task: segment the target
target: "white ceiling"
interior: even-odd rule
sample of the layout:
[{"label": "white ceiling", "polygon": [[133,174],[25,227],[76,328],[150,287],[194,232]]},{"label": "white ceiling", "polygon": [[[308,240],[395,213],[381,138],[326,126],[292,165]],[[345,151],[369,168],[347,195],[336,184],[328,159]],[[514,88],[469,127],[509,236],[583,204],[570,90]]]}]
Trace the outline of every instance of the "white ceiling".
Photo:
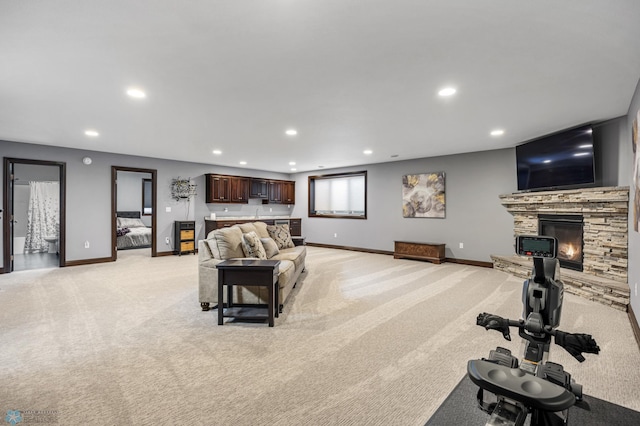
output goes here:
[{"label": "white ceiling", "polygon": [[[625,0],[165,0],[0,0],[0,139],[289,173],[294,160],[298,172],[329,168],[511,147],[520,142],[575,125],[605,120],[626,114],[640,75],[640,0]],[[147,99],[131,100],[124,91],[133,85],[145,89]],[[439,98],[437,90],[449,85],[458,88],[455,97]],[[92,139],[83,134],[86,129],[97,129],[101,136]],[[495,127],[506,130],[502,138],[488,135]],[[283,134],[288,127],[299,130],[295,138]],[[212,154],[214,148],[224,151],[219,157]]]}]

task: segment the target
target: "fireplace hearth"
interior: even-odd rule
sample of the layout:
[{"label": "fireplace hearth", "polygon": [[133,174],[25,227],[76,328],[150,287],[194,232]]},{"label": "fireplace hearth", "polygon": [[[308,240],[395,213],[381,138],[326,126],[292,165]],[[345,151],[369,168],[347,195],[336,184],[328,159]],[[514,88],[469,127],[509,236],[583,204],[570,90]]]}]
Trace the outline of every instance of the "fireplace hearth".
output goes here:
[{"label": "fireplace hearth", "polygon": [[[582,244],[575,244],[582,248],[582,272],[563,267],[561,278],[565,285],[565,291],[626,311],[629,303],[630,289],[627,280],[628,258],[628,217],[629,187],[599,187],[570,190],[504,194],[500,196],[501,203],[514,218],[514,235],[534,235],[540,232],[539,218],[544,215],[555,216],[563,215],[582,216]],[[532,265],[530,259],[522,258],[516,255],[491,255],[494,262],[494,267],[524,279],[530,277]]]},{"label": "fireplace hearth", "polygon": [[583,239],[583,215],[539,215],[538,220],[539,235],[555,237],[558,241],[558,258],[561,267],[583,272],[583,250],[584,246]]}]

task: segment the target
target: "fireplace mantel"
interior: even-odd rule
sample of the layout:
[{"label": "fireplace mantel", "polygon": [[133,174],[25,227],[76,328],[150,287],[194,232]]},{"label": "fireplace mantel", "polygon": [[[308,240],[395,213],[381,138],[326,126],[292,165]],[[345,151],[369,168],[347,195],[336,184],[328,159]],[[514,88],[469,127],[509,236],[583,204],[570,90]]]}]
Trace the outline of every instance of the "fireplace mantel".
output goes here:
[{"label": "fireplace mantel", "polygon": [[[600,284],[612,281],[611,287],[620,293],[620,287],[628,289],[627,279],[628,257],[627,247],[628,231],[628,211],[629,187],[599,187],[595,188],[505,194],[500,196],[501,202],[514,217],[514,235],[538,235],[538,215],[553,215],[582,214],[584,221],[584,258],[583,273],[578,273],[565,274],[563,268],[563,276],[571,276],[570,280],[564,279],[567,291],[585,296],[584,282],[593,282],[593,277],[597,277]],[[499,263],[494,261],[494,267],[513,273],[512,267],[504,267],[504,256]],[[611,297],[606,298],[590,295],[589,298],[611,305]],[[584,279],[580,280],[580,274],[584,275]]]}]

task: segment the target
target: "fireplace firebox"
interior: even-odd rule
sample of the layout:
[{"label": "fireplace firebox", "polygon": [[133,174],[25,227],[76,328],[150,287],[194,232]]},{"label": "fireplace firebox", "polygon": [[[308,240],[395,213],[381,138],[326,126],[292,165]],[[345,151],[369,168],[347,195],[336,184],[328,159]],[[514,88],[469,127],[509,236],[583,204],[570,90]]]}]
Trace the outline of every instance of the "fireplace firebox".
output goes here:
[{"label": "fireplace firebox", "polygon": [[538,220],[539,235],[551,236],[557,238],[558,242],[558,258],[561,267],[583,272],[583,217],[580,215],[539,215]]}]

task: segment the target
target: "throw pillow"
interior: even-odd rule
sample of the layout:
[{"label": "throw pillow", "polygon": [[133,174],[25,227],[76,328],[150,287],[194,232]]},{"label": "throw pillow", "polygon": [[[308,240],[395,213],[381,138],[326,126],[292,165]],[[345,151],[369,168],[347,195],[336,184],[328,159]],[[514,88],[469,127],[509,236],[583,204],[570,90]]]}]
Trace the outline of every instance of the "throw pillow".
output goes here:
[{"label": "throw pillow", "polygon": [[289,225],[284,224],[282,225],[271,225],[267,226],[267,229],[271,238],[275,241],[279,249],[293,248],[295,246],[291,238],[289,227]]},{"label": "throw pillow", "polygon": [[226,259],[241,258],[245,256],[242,246],[242,232],[240,228],[235,226],[228,227],[214,230],[214,234],[221,259]]},{"label": "throw pillow", "polygon": [[279,254],[279,250],[277,245],[275,241],[271,238],[259,238],[262,243],[265,250],[266,256],[269,259],[278,254]]},{"label": "throw pillow", "polygon": [[266,259],[267,257],[263,246],[256,232],[253,231],[243,234],[242,239],[242,244],[243,250],[247,258],[248,257],[262,259]]}]

